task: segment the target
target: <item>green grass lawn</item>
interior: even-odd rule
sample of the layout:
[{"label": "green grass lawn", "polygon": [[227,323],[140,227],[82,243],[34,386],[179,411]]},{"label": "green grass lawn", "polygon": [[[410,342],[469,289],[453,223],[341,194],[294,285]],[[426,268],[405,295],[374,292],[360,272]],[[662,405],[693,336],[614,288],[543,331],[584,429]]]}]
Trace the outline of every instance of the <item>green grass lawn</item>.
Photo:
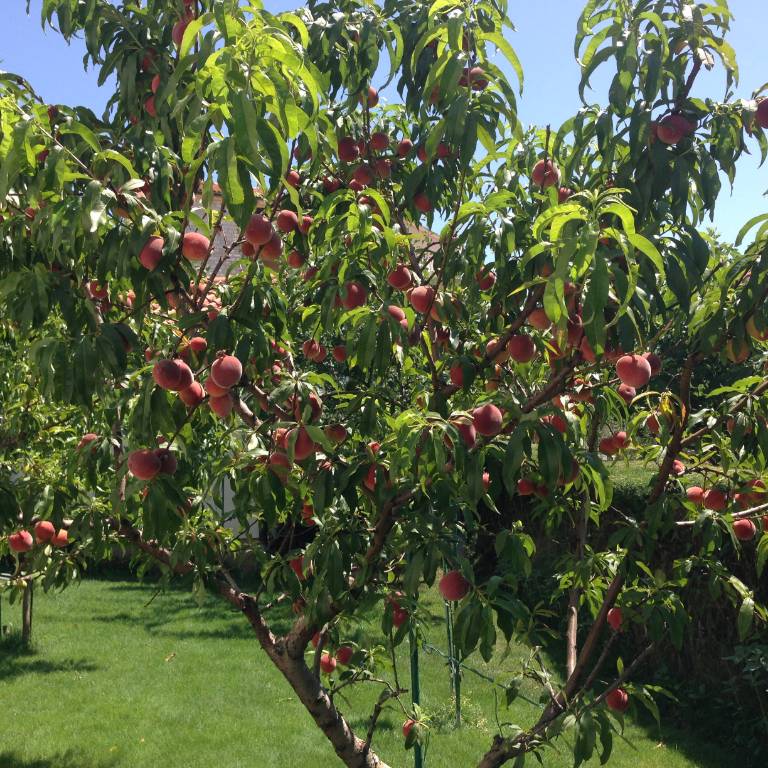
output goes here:
[{"label": "green grass lawn", "polygon": [[[182,589],[156,594],[155,587],[130,580],[89,580],[60,594],[36,597],[33,653],[14,653],[7,642],[0,649],[0,768],[276,768],[298,764],[332,768],[339,764],[327,742],[294,699],[286,683],[266,661],[243,618],[212,596],[201,607]],[[665,729],[662,740],[655,727],[647,729],[630,721],[623,738],[616,738],[611,765],[620,768],[747,768],[745,761],[690,734]],[[489,684],[467,673],[463,681],[463,703],[469,726],[456,731],[448,726],[432,728],[426,764],[430,768],[473,767],[495,733],[494,696]],[[440,657],[422,654],[422,699],[436,722],[447,721],[450,710],[448,674]],[[394,768],[413,765],[412,756],[402,748],[402,711],[390,710],[383,718],[373,745]],[[339,702],[344,712],[369,712],[379,689],[359,686],[347,703]],[[519,698],[509,710],[500,707],[499,720],[526,725],[535,719],[535,708]],[[523,648],[487,666],[474,657],[470,664],[492,675],[510,677]],[[430,641],[444,648],[445,638],[441,604],[431,596]],[[546,751],[543,764],[548,768],[565,768],[573,764],[562,744],[559,751]],[[358,628],[358,639],[379,638],[375,620]],[[5,604],[2,619],[18,623],[19,609]],[[400,674],[407,679],[406,647],[400,648]],[[352,724],[361,729],[365,716],[351,716]],[[522,693],[536,697],[532,685]]]}]

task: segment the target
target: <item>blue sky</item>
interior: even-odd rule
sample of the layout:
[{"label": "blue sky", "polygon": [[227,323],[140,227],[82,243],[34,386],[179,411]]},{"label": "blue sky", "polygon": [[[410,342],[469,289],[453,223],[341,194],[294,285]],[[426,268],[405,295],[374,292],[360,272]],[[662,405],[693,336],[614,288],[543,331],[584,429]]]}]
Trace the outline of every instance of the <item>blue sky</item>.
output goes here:
[{"label": "blue sky", "polygon": [[[519,105],[520,120],[525,124],[558,126],[577,111],[580,105],[577,93],[579,69],[572,52],[576,20],[583,5],[582,0],[510,0],[510,14],[517,30],[508,37],[520,57],[525,73],[525,90]],[[83,70],[82,60],[85,47],[78,41],[69,46],[52,30],[43,31],[38,19],[42,0],[32,0],[32,15],[25,14],[26,0],[3,0],[3,22],[0,28],[0,68],[25,76],[48,102],[87,105],[100,113],[109,95],[109,83],[100,89],[96,86],[96,72]],[[753,90],[768,81],[768,67],[765,63],[765,44],[766,0],[731,0],[730,6],[736,17],[729,39],[737,53],[740,69],[739,97],[749,98]],[[751,216],[768,211],[768,199],[762,196],[768,186],[768,163],[758,170],[756,157],[747,156],[741,161],[733,194],[725,182],[715,218],[716,227],[730,240]],[[701,77],[694,95],[721,98],[724,88],[724,79],[719,72]],[[296,7],[301,1],[266,0],[265,7],[274,12]],[[597,78],[592,98],[605,104],[604,78]]]}]

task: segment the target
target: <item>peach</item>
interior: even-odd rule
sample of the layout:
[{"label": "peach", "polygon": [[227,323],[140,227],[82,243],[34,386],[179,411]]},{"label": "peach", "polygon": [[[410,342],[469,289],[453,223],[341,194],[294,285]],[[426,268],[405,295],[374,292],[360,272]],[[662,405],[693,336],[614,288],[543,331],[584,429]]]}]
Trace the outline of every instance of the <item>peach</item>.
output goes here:
[{"label": "peach", "polygon": [[222,419],[227,418],[231,413],[233,409],[234,403],[232,396],[228,393],[223,396],[217,397],[210,396],[209,401],[209,406],[212,412]]},{"label": "peach", "polygon": [[283,242],[278,232],[273,232],[268,242],[264,245],[263,245],[259,255],[262,260],[266,262],[268,266],[273,266],[268,262],[275,262],[282,255],[283,249]]},{"label": "peach", "polygon": [[[305,577],[304,567],[303,556],[297,556],[289,561],[290,566],[299,580],[299,581],[303,581]],[[318,645],[319,643],[319,636],[318,638]]]},{"label": "peach", "polygon": [[492,288],[496,281],[496,273],[491,269],[485,269],[476,273],[475,277],[478,285],[481,291],[487,291]]},{"label": "peach", "polygon": [[416,721],[412,719],[407,719],[404,723],[402,727],[402,732],[405,739],[408,739],[413,728],[416,724]]},{"label": "peach", "polygon": [[768,129],[768,99],[762,99],[758,104],[755,118],[759,126],[764,129]]},{"label": "peach", "polygon": [[457,601],[461,600],[469,593],[471,586],[461,572],[455,570],[447,572],[443,575],[439,582],[439,590],[443,598],[447,601]]},{"label": "peach", "polygon": [[155,363],[152,374],[157,385],[164,389],[178,392],[190,386],[193,382],[193,375],[191,370],[185,362],[179,359],[173,359],[171,360],[160,360]]},{"label": "peach", "polygon": [[180,47],[183,40],[184,34],[188,26],[189,20],[185,18],[178,20],[173,26],[172,31],[172,40],[177,47]]},{"label": "peach", "polygon": [[661,370],[662,365],[662,361],[660,357],[654,353],[650,352],[645,352],[643,356],[649,364],[651,369],[651,376],[656,376]]},{"label": "peach", "polygon": [[402,139],[398,144],[397,149],[397,153],[398,157],[403,158],[407,157],[411,152],[413,148],[413,142],[409,139]]},{"label": "peach", "polygon": [[699,506],[705,505],[705,493],[704,489],[698,486],[691,486],[686,489],[686,496],[687,500]]},{"label": "peach", "polygon": [[211,367],[210,377],[217,386],[224,389],[228,389],[237,384],[241,379],[243,372],[242,364],[238,358],[232,355],[223,355],[215,360]]},{"label": "peach", "polygon": [[320,664],[320,668],[323,673],[329,675],[335,671],[337,664],[336,658],[324,650],[321,655]]},{"label": "peach", "polygon": [[345,294],[342,300],[342,303],[345,309],[350,310],[363,306],[367,298],[367,292],[364,286],[359,281],[350,281],[345,286]]},{"label": "peach", "polygon": [[160,463],[160,468],[159,472],[162,474],[171,475],[175,474],[177,467],[177,459],[170,449],[166,448],[157,448],[154,452]]},{"label": "peach", "polygon": [[458,387],[463,387],[464,382],[464,378],[463,371],[461,364],[455,363],[450,367],[449,372],[450,383]]},{"label": "peach", "polygon": [[628,406],[633,401],[637,394],[635,388],[630,386],[627,384],[621,384],[617,389],[619,395],[625,402]]},{"label": "peach", "polygon": [[747,518],[741,518],[734,521],[732,525],[733,531],[736,538],[741,541],[747,541],[753,539],[756,534],[757,529],[753,521]]},{"label": "peach", "polygon": [[623,614],[621,608],[617,607],[613,607],[607,612],[606,620],[610,627],[615,631],[619,631],[623,620]]},{"label": "peach", "polygon": [[68,542],[68,532],[64,529],[60,529],[51,540],[53,546],[61,548],[67,546]]},{"label": "peach", "polygon": [[283,209],[278,214],[276,218],[276,223],[277,227],[281,232],[286,233],[294,232],[299,226],[299,222],[297,214],[293,211],[287,209]]},{"label": "peach", "polygon": [[534,328],[541,331],[545,331],[551,326],[551,322],[547,316],[545,310],[542,308],[535,308],[530,314],[527,319],[527,323]]},{"label": "peach", "polygon": [[331,354],[336,361],[340,363],[346,361],[347,357],[347,353],[346,346],[342,345],[337,345],[333,347]]},{"label": "peach", "polygon": [[394,305],[388,305],[386,309],[386,313],[394,320],[399,323],[406,319],[406,315],[404,311],[401,307]]},{"label": "peach", "polygon": [[162,259],[165,242],[162,237],[152,236],[143,247],[139,255],[139,261],[148,271],[154,271]]},{"label": "peach", "polygon": [[671,473],[676,476],[681,476],[686,472],[686,467],[682,461],[676,459],[672,462]]},{"label": "peach", "polygon": [[649,381],[652,374],[652,369],[649,361],[641,355],[635,354],[631,354],[620,357],[616,364],[616,372],[622,383],[634,388],[644,387]]},{"label": "peach", "polygon": [[473,448],[477,439],[477,431],[473,423],[463,422],[457,422],[456,427],[459,435],[466,446],[469,449]]},{"label": "peach", "polygon": [[246,226],[244,234],[246,240],[254,247],[262,246],[269,242],[274,232],[271,222],[265,216],[257,213],[252,216]]},{"label": "peach", "polygon": [[94,433],[87,433],[82,436],[76,448],[79,451],[90,444],[98,439],[98,436]]},{"label": "peach", "polygon": [[305,427],[293,428],[288,434],[288,440],[295,439],[294,450],[294,458],[298,461],[302,461],[315,454],[317,447],[311,438]]},{"label": "peach", "polygon": [[284,178],[287,185],[293,188],[297,188],[300,186],[301,180],[300,174],[295,170],[290,170],[285,176]]},{"label": "peach", "polygon": [[422,191],[415,194],[413,200],[414,207],[422,214],[427,214],[431,212],[433,208],[431,201],[425,192]]},{"label": "peach", "polygon": [[153,450],[145,449],[140,449],[130,453],[127,461],[128,469],[134,477],[143,480],[151,480],[160,472],[161,466],[161,462]]},{"label": "peach", "polygon": [[621,713],[625,712],[629,706],[629,697],[626,691],[621,688],[616,688],[608,693],[605,699],[607,706],[612,710]]},{"label": "peach", "polygon": [[51,541],[55,534],[55,526],[49,521],[40,521],[35,526],[34,530],[37,543],[43,543]]},{"label": "peach", "polygon": [[209,376],[205,383],[205,389],[208,394],[212,397],[223,397],[229,394],[228,388],[223,388],[217,385],[210,376]]},{"label": "peach", "polygon": [[518,363],[528,363],[533,359],[536,349],[533,340],[529,335],[519,334],[511,337],[507,344],[507,350],[511,358]]},{"label": "peach", "polygon": [[474,429],[480,434],[487,437],[491,437],[497,435],[501,429],[503,418],[501,411],[490,402],[476,408],[472,412]]},{"label": "peach", "polygon": [[536,187],[546,188],[558,184],[560,179],[560,173],[555,163],[550,159],[546,160],[542,159],[535,164],[531,172],[531,180]]},{"label": "peach", "polygon": [[695,131],[696,125],[681,115],[677,114],[672,114],[665,117],[656,124],[656,137],[663,143],[669,145],[677,144],[681,140]]},{"label": "peach", "polygon": [[8,536],[8,543],[11,551],[18,553],[24,553],[30,551],[33,546],[33,538],[30,532],[25,530],[21,530]]},{"label": "peach", "polygon": [[725,510],[728,504],[727,495],[722,491],[718,489],[709,489],[704,492],[703,497],[703,502],[705,507],[713,511],[721,511]]},{"label": "peach", "polygon": [[344,666],[348,666],[354,654],[354,650],[352,647],[344,645],[339,647],[336,653],[336,659],[338,663]]},{"label": "peach", "polygon": [[333,424],[325,427],[324,431],[329,440],[338,444],[344,442],[347,437],[347,430],[342,424]]},{"label": "peach", "polygon": [[411,286],[412,281],[412,277],[409,269],[403,264],[398,264],[393,271],[388,274],[387,281],[390,286],[398,290],[404,290]]},{"label": "peach", "polygon": [[413,289],[410,293],[409,300],[413,309],[421,314],[427,313],[431,308],[434,302],[435,296],[435,291],[430,285],[421,285]]},{"label": "peach", "polygon": [[748,343],[744,340],[728,339],[726,346],[726,355],[731,362],[738,364],[746,361],[750,354],[750,348]]},{"label": "peach", "polygon": [[338,156],[343,162],[350,163],[356,161],[360,153],[359,147],[356,141],[350,137],[342,137],[338,143]]},{"label": "peach", "polygon": [[193,381],[193,383],[188,387],[179,392],[179,396],[183,403],[190,407],[195,407],[202,403],[205,397],[205,393],[202,386],[199,382]]}]

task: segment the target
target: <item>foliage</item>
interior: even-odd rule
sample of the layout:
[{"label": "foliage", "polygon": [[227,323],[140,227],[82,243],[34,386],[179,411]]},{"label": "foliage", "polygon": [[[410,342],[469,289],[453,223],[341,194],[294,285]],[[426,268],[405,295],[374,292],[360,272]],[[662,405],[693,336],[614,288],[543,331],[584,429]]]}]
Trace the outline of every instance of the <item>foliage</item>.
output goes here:
[{"label": "foliage", "polygon": [[[499,637],[537,643],[546,630],[547,606],[529,606],[520,589],[536,567],[545,567],[569,602],[567,681],[555,691],[549,671],[537,675],[544,697],[537,720],[521,728],[502,728],[478,766],[521,765],[567,733],[576,765],[612,753],[612,732],[622,727],[623,694],[657,714],[653,683],[630,682],[654,649],[682,643],[691,586],[706,578],[715,599],[735,605],[740,638],[764,632],[768,612],[751,585],[768,557],[768,536],[739,544],[733,530],[761,517],[768,438],[762,366],[768,260],[768,214],[746,223],[736,245],[721,244],[705,227],[715,210],[722,171],[729,179],[747,146],[768,152],[759,99],[738,100],[736,58],[724,38],[731,17],[726,3],[590,0],[578,24],[575,52],[583,69],[582,98],[597,67],[616,66],[606,106],[588,103],[559,129],[522,130],[514,96],[524,77],[506,37],[507,7],[501,0],[370,3],[338,0],[275,15],[237,0],[125,3],[45,0],[42,19],[68,38],[83,33],[88,63],[119,84],[102,118],[80,107],[44,104],[24,79],[0,74],[0,288],[6,344],[15,349],[8,375],[31,368],[9,395],[35,403],[36,430],[51,411],[93,430],[97,441],[55,449],[69,469],[49,483],[54,502],[31,505],[7,482],[4,531],[47,517],[70,530],[71,545],[39,545],[17,563],[17,585],[38,576],[48,585],[73,579],[83,557],[105,558],[112,544],[124,544],[218,592],[246,616],[260,644],[348,766],[384,766],[372,748],[376,710],[365,740],[354,735],[333,700],[345,686],[378,680],[384,706],[405,696],[397,678],[382,679],[376,652],[362,652],[348,671],[320,678],[323,647],[335,652],[361,612],[382,604],[382,648],[398,643],[420,623],[419,592],[443,571],[459,571],[470,587],[457,609],[454,632],[461,653],[491,658]],[[613,364],[627,351],[661,351],[672,328],[687,356],[642,392],[617,391]],[[607,462],[628,445],[653,471],[642,516],[616,513]],[[647,643],[609,673],[598,646],[614,602]],[[692,398],[700,366],[717,359],[745,362],[747,375]],[[170,359],[187,360],[210,394],[202,404],[162,378]],[[678,475],[694,470],[726,493],[725,503],[704,508],[685,497]],[[699,70],[719,66],[726,75],[724,102],[691,95]],[[559,558],[535,558],[534,527],[553,533],[564,526],[571,536],[551,539]],[[259,576],[255,590],[238,587],[228,566],[247,560]],[[751,578],[724,567],[721,552],[742,547]],[[290,629],[272,626],[271,611],[290,600],[297,616]],[[398,102],[380,106],[378,89],[392,83]],[[533,491],[530,518],[518,515],[520,497]],[[529,362],[516,346],[522,335],[534,345]],[[651,415],[659,427],[651,440],[645,423]],[[324,637],[316,651],[306,651],[316,632]]]}]

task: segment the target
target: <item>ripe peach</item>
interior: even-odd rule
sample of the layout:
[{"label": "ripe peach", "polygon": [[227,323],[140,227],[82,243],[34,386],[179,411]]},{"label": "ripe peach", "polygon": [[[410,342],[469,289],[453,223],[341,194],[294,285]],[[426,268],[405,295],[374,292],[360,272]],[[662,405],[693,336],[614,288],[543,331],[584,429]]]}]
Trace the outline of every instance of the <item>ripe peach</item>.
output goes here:
[{"label": "ripe peach", "polygon": [[416,721],[412,719],[407,719],[404,723],[402,727],[402,732],[405,739],[409,739],[408,738],[413,728],[416,724]]},{"label": "ripe peach", "polygon": [[403,264],[398,264],[394,270],[390,272],[387,278],[389,285],[398,290],[404,290],[411,286],[412,277],[409,269]]},{"label": "ripe peach", "polygon": [[698,486],[691,486],[686,489],[686,496],[687,500],[699,506],[705,505],[705,493],[704,489]]},{"label": "ripe peach", "polygon": [[409,155],[413,148],[413,142],[409,139],[406,138],[401,140],[398,144],[397,149],[397,153],[400,158],[404,158]]},{"label": "ripe peach", "polygon": [[347,351],[345,345],[335,345],[332,350],[332,355],[335,360],[340,363],[346,361],[347,357]]},{"label": "ripe peach", "polygon": [[325,427],[324,431],[329,440],[338,444],[344,441],[347,437],[347,430],[342,424],[333,424]]},{"label": "ripe peach", "polygon": [[283,243],[278,232],[273,232],[268,242],[262,246],[259,256],[268,266],[276,266],[276,262],[282,254],[283,250]]},{"label": "ripe peach", "polygon": [[360,154],[359,146],[356,141],[350,137],[342,137],[338,143],[338,156],[343,162],[350,163],[356,161]]},{"label": "ripe peach", "polygon": [[609,625],[614,631],[618,631],[621,627],[623,619],[623,614],[621,608],[617,607],[612,607],[607,614],[606,620]]},{"label": "ripe peach", "polygon": [[648,362],[650,366],[651,370],[651,376],[656,376],[661,370],[662,365],[662,361],[660,357],[654,353],[650,352],[647,352],[642,355]]},{"label": "ripe peach", "polygon": [[34,542],[31,533],[25,530],[21,530],[8,536],[8,543],[11,551],[18,553],[24,553],[31,550]]},{"label": "ripe peach", "polygon": [[170,449],[166,448],[158,448],[154,452],[160,462],[160,468],[159,472],[162,474],[171,475],[175,474],[177,467],[177,459]]},{"label": "ripe peach", "polygon": [[547,316],[545,310],[542,308],[537,308],[531,312],[527,319],[527,323],[537,330],[544,331],[548,329],[551,325],[551,322]]},{"label": "ripe peach", "polygon": [[268,219],[261,214],[257,213],[252,216],[245,229],[244,236],[248,243],[255,247],[265,245],[271,238],[274,231],[272,225]]},{"label": "ripe peach", "polygon": [[633,401],[637,394],[635,388],[630,386],[627,384],[621,384],[617,389],[618,393],[628,406]]},{"label": "ripe peach", "polygon": [[629,706],[629,697],[626,691],[621,688],[616,688],[608,693],[605,699],[607,706],[614,711],[621,713],[625,712]]},{"label": "ripe peach", "polygon": [[[303,556],[298,556],[289,560],[289,565],[296,575],[299,581],[303,581],[305,578],[304,564],[303,560]],[[319,636],[318,638],[318,645],[319,643]]]},{"label": "ripe peach", "polygon": [[147,270],[152,271],[158,266],[163,256],[162,252],[165,244],[163,238],[156,236],[151,236],[139,254],[139,261]]},{"label": "ripe peach", "polygon": [[480,434],[487,437],[492,437],[499,433],[501,429],[503,418],[501,411],[490,402],[476,408],[472,412],[474,429]]},{"label": "ripe peach", "polygon": [[673,475],[678,476],[682,476],[686,470],[686,466],[679,459],[675,459],[672,463],[671,471]]},{"label": "ripe peach", "polygon": [[65,529],[60,529],[53,537],[51,540],[52,545],[56,547],[62,548],[68,545],[68,531]]},{"label": "ripe peach", "polygon": [[403,608],[399,607],[394,607],[392,611],[392,618],[393,626],[398,629],[409,620],[409,614],[407,610]]},{"label": "ripe peach", "polygon": [[229,392],[228,388],[223,388],[217,385],[210,376],[209,376],[205,383],[205,389],[208,394],[212,397],[223,397],[230,393]]},{"label": "ripe peach", "polygon": [[573,194],[573,190],[567,187],[561,186],[558,191],[558,202],[561,204],[566,202]]},{"label": "ripe peach", "polygon": [[415,194],[413,200],[414,207],[422,214],[427,214],[431,212],[433,207],[431,201],[425,192],[422,191]]},{"label": "ripe peach", "polygon": [[430,285],[421,285],[412,290],[409,297],[410,302],[415,311],[424,314],[430,310],[434,302],[435,296],[435,291]]},{"label": "ripe peach", "polygon": [[388,305],[386,309],[386,313],[394,320],[399,323],[406,319],[405,311],[400,307],[395,305]]},{"label": "ripe peach", "polygon": [[181,242],[181,253],[184,258],[190,261],[203,261],[208,255],[211,246],[211,242],[205,235],[200,232],[186,232]]},{"label": "ripe peach", "polygon": [[487,291],[492,288],[496,281],[496,273],[491,269],[486,268],[479,271],[475,276],[478,286],[481,291]]},{"label": "ripe peach", "polygon": [[180,47],[189,22],[187,18],[182,18],[173,25],[172,32],[172,40],[177,47]]},{"label": "ripe peach", "polygon": [[660,431],[660,424],[656,415],[654,414],[650,414],[645,421],[645,425],[649,432],[654,435],[658,435]]},{"label": "ripe peach", "polygon": [[727,495],[722,491],[718,489],[709,489],[704,492],[703,499],[704,506],[708,509],[715,511],[722,511],[727,508],[728,502]]},{"label": "ripe peach", "polygon": [[455,425],[462,440],[468,449],[473,448],[476,442],[477,436],[477,432],[474,423],[464,422],[457,422]]},{"label": "ripe peach", "polygon": [[243,370],[242,364],[238,358],[232,355],[223,355],[215,360],[211,366],[210,377],[217,386],[224,389],[228,389],[237,384],[240,380],[242,376]]},{"label": "ripe peach", "polygon": [[299,224],[298,216],[293,210],[283,209],[278,214],[276,218],[276,223],[277,227],[281,232],[290,233],[294,231],[298,228]]},{"label": "ripe peach", "polygon": [[320,664],[320,668],[323,673],[329,675],[335,671],[337,664],[336,658],[324,650],[321,655]]},{"label": "ripe peach", "polygon": [[294,450],[294,456],[297,461],[302,461],[315,454],[317,447],[309,435],[304,426],[290,430],[288,434],[288,440],[295,439]]},{"label": "ripe peach", "polygon": [[359,281],[350,281],[345,286],[345,294],[342,300],[342,303],[345,309],[349,310],[363,306],[367,298],[367,292],[364,286]]},{"label": "ripe peach", "polygon": [[754,522],[747,518],[741,518],[734,521],[732,525],[733,531],[736,538],[741,541],[747,541],[753,539],[757,530]]},{"label": "ripe peach", "polygon": [[300,268],[304,264],[306,260],[303,254],[299,250],[294,249],[288,254],[287,258],[287,262],[289,266],[295,269]]},{"label": "ripe peach", "polygon": [[644,387],[649,381],[652,374],[652,369],[648,360],[641,355],[635,354],[622,356],[616,363],[616,372],[622,383],[634,388]]},{"label": "ripe peach", "polygon": [[299,188],[301,181],[301,177],[297,170],[291,170],[286,173],[284,179],[286,184],[293,188]]},{"label": "ripe peach", "polygon": [[461,600],[469,593],[471,586],[461,572],[455,570],[447,572],[443,575],[439,582],[439,590],[443,598],[447,601],[457,601]]},{"label": "ripe peach", "polygon": [[558,184],[560,179],[560,173],[555,163],[550,159],[545,160],[541,159],[534,166],[531,173],[531,180],[535,186],[545,188]]},{"label": "ripe peach", "polygon": [[188,387],[180,391],[179,394],[180,399],[189,407],[195,407],[202,403],[205,397],[205,393],[202,386],[199,382],[193,381],[193,383]]},{"label": "ripe peach", "polygon": [[336,653],[336,659],[338,663],[344,666],[348,666],[354,654],[354,649],[349,646],[340,646]]},{"label": "ripe peach", "polygon": [[87,433],[83,435],[76,448],[79,451],[93,442],[99,438],[95,433]]},{"label": "ripe peach", "polygon": [[663,143],[669,145],[674,145],[695,131],[696,125],[681,115],[677,114],[672,114],[665,117],[656,124],[656,137]]},{"label": "ripe peach", "polygon": [[519,334],[511,337],[507,344],[507,350],[510,356],[515,362],[522,363],[529,363],[533,358],[536,351],[535,345],[531,337],[523,334]]},{"label": "ripe peach", "polygon": [[461,364],[455,363],[450,367],[449,372],[450,383],[458,387],[463,387],[464,381],[463,370]]},{"label": "ripe peach", "polygon": [[161,466],[161,462],[153,450],[145,449],[140,449],[130,453],[127,460],[128,470],[137,478],[143,480],[151,480],[160,472]]},{"label": "ripe peach", "polygon": [[232,396],[228,393],[220,397],[215,397],[211,396],[209,399],[209,406],[211,410],[215,414],[221,419],[225,419],[231,414],[234,404]]},{"label": "ripe peach", "polygon": [[762,99],[758,104],[755,119],[759,126],[764,129],[768,129],[768,99]]},{"label": "ripe peach", "polygon": [[46,521],[41,521],[36,524],[34,530],[37,543],[43,543],[51,541],[55,534],[55,527],[50,521],[44,520]]},{"label": "ripe peach", "polygon": [[153,378],[157,385],[164,389],[171,391],[180,391],[191,385],[193,378],[191,370],[182,360],[176,359],[165,359],[157,361],[154,365],[152,373]]}]

